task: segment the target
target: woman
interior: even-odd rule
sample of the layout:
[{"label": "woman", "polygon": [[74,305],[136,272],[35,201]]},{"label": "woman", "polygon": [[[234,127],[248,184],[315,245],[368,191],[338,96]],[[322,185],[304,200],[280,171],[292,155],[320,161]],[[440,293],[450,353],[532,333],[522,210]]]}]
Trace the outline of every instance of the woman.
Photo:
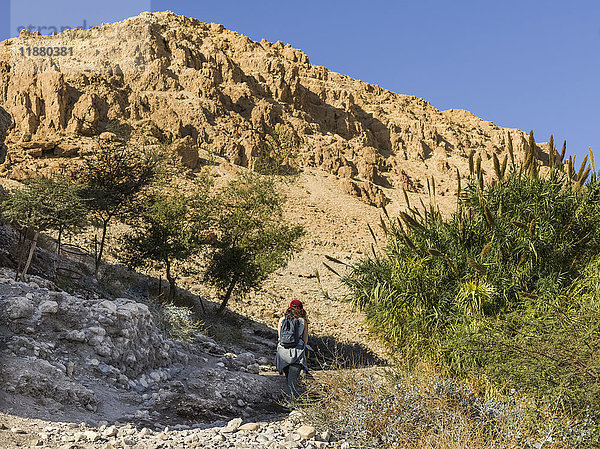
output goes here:
[{"label": "woman", "polygon": [[[300,372],[303,368],[308,372],[307,359],[308,331],[308,323],[306,311],[303,308],[303,304],[298,300],[292,300],[284,316],[280,318],[278,326],[278,343],[275,361],[277,369],[280,374],[284,373],[287,379],[286,396],[293,400],[298,394],[298,390],[297,383]],[[291,348],[284,347],[281,343],[281,334],[282,324],[285,319],[297,320],[299,340],[296,346]]]}]

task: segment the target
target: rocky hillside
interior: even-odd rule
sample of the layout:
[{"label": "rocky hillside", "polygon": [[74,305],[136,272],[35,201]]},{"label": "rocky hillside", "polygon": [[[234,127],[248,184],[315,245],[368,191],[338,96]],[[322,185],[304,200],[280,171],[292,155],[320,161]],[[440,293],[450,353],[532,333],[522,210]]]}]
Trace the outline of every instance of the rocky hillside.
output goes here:
[{"label": "rocky hillside", "polygon": [[[254,448],[263,447],[345,447],[343,440],[333,442],[331,431],[317,435],[314,428],[302,424],[302,416],[297,412],[287,413],[278,403],[285,379],[275,375],[271,360],[275,345],[272,331],[250,321],[243,322],[243,335],[237,344],[229,343],[226,347],[199,332],[193,344],[167,339],[157,326],[148,305],[130,298],[108,299],[97,293],[68,294],[52,282],[32,275],[28,283],[13,281],[14,272],[0,267],[0,447],[140,448],[145,449],[176,447]],[[252,347],[253,353],[243,348]]]},{"label": "rocky hillside", "polygon": [[[492,173],[491,155],[502,153],[510,136],[518,153],[524,147],[524,133],[515,129],[503,129],[464,110],[439,111],[422,98],[398,94],[309,63],[308,55],[283,43],[256,42],[221,25],[209,24],[169,12],[145,13],[125,21],[85,30],[69,30],[54,36],[43,36],[25,31],[20,36],[0,43],[0,104],[14,119],[9,131],[7,160],[0,168],[0,176],[21,180],[36,171],[56,166],[62,158],[75,158],[115,140],[126,139],[143,144],[167,144],[192,169],[198,162],[198,148],[208,149],[238,165],[251,166],[267,137],[277,125],[284,125],[299,143],[304,167],[318,167],[340,178],[339,188],[377,206],[399,197],[395,188],[403,187],[410,192],[422,192],[433,175],[439,194],[454,194],[455,167],[465,174],[468,154],[473,150],[482,156],[484,170]],[[52,56],[42,49],[52,48]]]}]

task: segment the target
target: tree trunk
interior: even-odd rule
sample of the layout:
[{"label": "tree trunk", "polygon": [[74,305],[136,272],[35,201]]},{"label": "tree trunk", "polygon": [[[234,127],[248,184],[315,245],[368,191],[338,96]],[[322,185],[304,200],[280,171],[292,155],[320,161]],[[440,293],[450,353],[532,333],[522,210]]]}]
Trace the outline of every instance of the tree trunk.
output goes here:
[{"label": "tree trunk", "polygon": [[170,261],[166,259],[165,263],[166,269],[166,277],[168,281],[169,285],[169,294],[168,298],[173,301],[175,294],[176,289],[176,285],[175,283],[176,279],[171,274],[171,268]]},{"label": "tree trunk", "polygon": [[60,225],[57,241],[57,249],[56,256],[59,257],[61,248],[61,240],[63,231],[63,227],[61,226]]},{"label": "tree trunk", "polygon": [[109,219],[105,219],[104,221],[103,219],[102,235],[98,252],[95,262],[95,275],[97,276],[102,258],[105,242],[107,232],[107,228]]},{"label": "tree trunk", "polygon": [[15,271],[15,281],[19,281],[19,276],[25,253],[25,246],[26,240],[27,230],[19,232],[18,253],[18,260],[17,267]]},{"label": "tree trunk", "polygon": [[63,231],[63,227],[61,226],[60,225],[57,241],[56,257],[54,261],[54,279],[56,282],[57,278],[57,272],[59,264],[60,255],[61,247],[61,239]]},{"label": "tree trunk", "polygon": [[27,273],[29,268],[36,248],[39,235],[39,231],[35,231],[34,235],[30,249],[28,258],[20,278],[22,282],[25,282],[25,277]]},{"label": "tree trunk", "polygon": [[229,286],[222,300],[222,302],[217,312],[217,314],[221,314],[225,309],[234,289],[237,282],[239,278],[239,274],[237,273],[233,275],[233,276]]}]

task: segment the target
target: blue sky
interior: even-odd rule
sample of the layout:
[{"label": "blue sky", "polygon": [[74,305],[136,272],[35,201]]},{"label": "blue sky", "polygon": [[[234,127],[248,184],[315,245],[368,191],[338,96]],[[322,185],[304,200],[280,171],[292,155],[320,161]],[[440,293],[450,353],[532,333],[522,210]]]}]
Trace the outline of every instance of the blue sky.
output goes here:
[{"label": "blue sky", "polygon": [[36,22],[79,25],[85,20],[91,25],[120,19],[145,10],[170,10],[208,22],[218,22],[255,40],[283,41],[306,52],[312,62],[397,92],[422,97],[439,109],[464,108],[501,126],[534,130],[537,141],[547,141],[551,132],[558,143],[567,138],[569,153],[577,154],[580,161],[590,145],[600,156],[600,0],[575,0],[571,2],[521,0],[487,1],[458,0],[452,1],[328,1],[278,2],[155,0],[105,0],[97,4],[67,0],[48,1],[0,0],[0,38],[10,37],[17,15]]}]

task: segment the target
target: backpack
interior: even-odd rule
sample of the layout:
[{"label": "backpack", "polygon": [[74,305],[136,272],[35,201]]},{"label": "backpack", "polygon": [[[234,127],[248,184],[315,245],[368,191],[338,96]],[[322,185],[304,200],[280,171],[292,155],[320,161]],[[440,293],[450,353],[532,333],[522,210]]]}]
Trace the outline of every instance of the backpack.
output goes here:
[{"label": "backpack", "polygon": [[280,330],[280,344],[285,348],[295,348],[298,344],[300,339],[299,330],[299,322],[297,318],[291,318],[285,317],[282,322]]}]

